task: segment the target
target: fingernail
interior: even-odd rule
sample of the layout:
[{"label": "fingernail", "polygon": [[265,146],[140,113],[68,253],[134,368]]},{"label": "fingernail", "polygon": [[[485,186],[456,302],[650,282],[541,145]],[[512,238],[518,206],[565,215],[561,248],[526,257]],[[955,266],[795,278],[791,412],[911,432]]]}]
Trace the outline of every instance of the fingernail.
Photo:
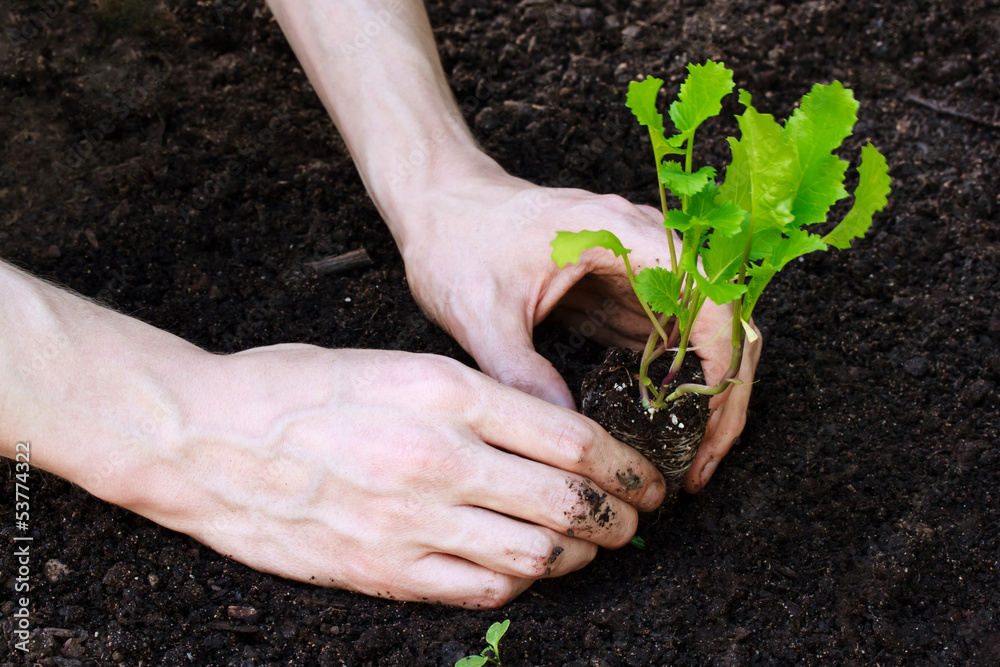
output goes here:
[{"label": "fingernail", "polygon": [[717,468],[718,462],[717,460],[711,460],[703,467],[700,479],[700,483],[702,488],[706,486]]},{"label": "fingernail", "polygon": [[636,500],[634,504],[637,508],[651,511],[663,503],[666,493],[665,483],[661,479],[647,484],[641,496]]}]

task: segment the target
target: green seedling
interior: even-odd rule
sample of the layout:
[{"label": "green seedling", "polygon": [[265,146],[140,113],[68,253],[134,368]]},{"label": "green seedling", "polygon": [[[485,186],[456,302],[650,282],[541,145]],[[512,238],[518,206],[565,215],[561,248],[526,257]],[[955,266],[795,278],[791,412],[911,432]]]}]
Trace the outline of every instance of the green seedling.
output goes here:
[{"label": "green seedling", "polygon": [[[722,99],[734,90],[733,72],[720,63],[708,61],[704,65],[688,64],[688,75],[668,113],[675,131],[668,137],[655,100],[664,81],[654,77],[630,83],[626,102],[641,125],[648,129],[656,165],[663,222],[669,238],[670,268],[651,267],[634,274],[627,247],[610,231],[558,232],[552,243],[552,259],[561,267],[578,262],[583,251],[601,247],[621,258],[632,287],[652,325],[639,370],[641,401],[650,414],[688,393],[714,395],[739,382],[738,377],[745,341],[757,338],[749,322],[762,292],[777,272],[802,255],[833,246],[843,250],[869,230],[874,214],[886,207],[890,184],[886,160],[870,142],[862,150],[853,204],[841,222],[824,236],[807,230],[825,221],[832,205],[849,195],[844,186],[848,163],[833,153],[852,134],[859,105],[851,92],[836,81],[828,85],[815,85],[784,125],[753,107],[751,95],[740,89],[739,101],[746,110],[736,117],[741,136],[727,138],[733,156],[721,184],[716,184],[717,169],[707,165],[694,169],[694,148],[697,129],[706,120],[720,113]],[[732,355],[729,369],[717,384],[710,386],[688,383],[669,390],[688,352],[693,325],[707,300],[721,305],[732,304]],[[650,364],[669,350],[675,354],[666,377],[658,386],[647,377]],[[683,237],[679,251],[674,247],[672,231]],[[667,193],[676,199],[672,208]]]},{"label": "green seedling", "polygon": [[510,625],[510,620],[508,619],[501,622],[497,622],[492,624],[487,631],[486,636],[487,647],[483,649],[480,655],[470,656],[465,657],[456,662],[455,667],[481,667],[485,665],[492,664],[502,667],[498,645],[500,640],[507,631]]}]

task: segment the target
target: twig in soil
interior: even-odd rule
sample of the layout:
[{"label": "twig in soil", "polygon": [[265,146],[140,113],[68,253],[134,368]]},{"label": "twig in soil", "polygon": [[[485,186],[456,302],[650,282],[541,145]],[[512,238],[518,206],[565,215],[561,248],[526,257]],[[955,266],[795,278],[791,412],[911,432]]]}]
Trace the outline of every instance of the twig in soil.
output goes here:
[{"label": "twig in soil", "polygon": [[984,118],[946,107],[937,102],[923,98],[911,93],[906,96],[906,100],[925,107],[938,113],[962,119],[996,129],[1000,129],[1000,122]]},{"label": "twig in soil", "polygon": [[359,268],[365,268],[373,263],[365,248],[361,248],[339,255],[326,257],[314,262],[305,263],[319,274],[335,274]]}]

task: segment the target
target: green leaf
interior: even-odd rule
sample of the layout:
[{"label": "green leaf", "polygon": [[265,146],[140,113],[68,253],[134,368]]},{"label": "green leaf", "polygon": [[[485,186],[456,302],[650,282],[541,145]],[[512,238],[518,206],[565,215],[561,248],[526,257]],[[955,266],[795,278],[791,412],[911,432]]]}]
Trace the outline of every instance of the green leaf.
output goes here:
[{"label": "green leaf", "polygon": [[691,228],[692,220],[692,216],[679,209],[671,209],[665,216],[663,224],[666,228],[676,230],[686,234]]},{"label": "green leaf", "polygon": [[855,198],[854,203],[842,222],[821,240],[840,249],[849,249],[851,239],[863,237],[870,227],[874,214],[882,210],[887,204],[887,197],[891,190],[891,180],[888,174],[888,168],[885,158],[870,142],[862,150],[862,161],[858,169],[860,180],[854,194]]},{"label": "green leaf", "polygon": [[746,214],[741,208],[730,202],[723,202],[706,215],[698,217],[706,226],[713,229],[713,235],[718,234],[728,236],[735,235],[741,231]]},{"label": "green leaf", "polygon": [[626,104],[631,110],[640,124],[647,127],[654,152],[657,165],[666,154],[678,154],[682,152],[668,145],[664,135],[663,115],[658,112],[656,105],[657,94],[663,84],[663,80],[649,76],[645,80],[630,82],[626,98]]},{"label": "green leaf", "polygon": [[455,663],[455,667],[482,667],[487,664],[489,659],[483,656],[467,656]]},{"label": "green leaf", "polygon": [[750,264],[747,268],[747,274],[749,277],[748,289],[742,304],[742,320],[749,321],[755,306],[761,294],[778,270],[771,264],[770,260],[766,259],[760,265]]},{"label": "green leaf", "polygon": [[777,244],[784,238],[780,229],[770,229],[759,233],[755,232],[751,245],[751,250],[748,260],[755,261],[771,257]]},{"label": "green leaf", "polygon": [[691,273],[695,279],[696,285],[699,291],[710,299],[714,303],[721,305],[731,302],[738,298],[747,291],[747,285],[740,285],[728,282],[711,282],[706,277],[701,275],[697,270]]},{"label": "green leaf", "polygon": [[551,257],[556,262],[560,269],[569,264],[577,263],[582,252],[595,247],[601,247],[612,251],[616,256],[623,257],[632,251],[625,248],[619,239],[612,233],[606,230],[594,231],[585,230],[578,232],[559,231],[550,243],[553,249]]},{"label": "green leaf", "polygon": [[795,149],[798,186],[798,191],[792,209],[796,227],[824,222],[831,206],[848,194],[842,185],[848,164],[832,154],[853,131],[859,106],[851,91],[836,81],[829,85],[818,84],[803,98],[799,107],[788,120],[783,131],[784,140]]},{"label": "green leaf", "polygon": [[651,267],[642,270],[636,277],[636,291],[639,297],[645,301],[653,311],[671,315],[678,315],[681,289],[680,277],[671,271],[661,267]]},{"label": "green leaf", "polygon": [[684,143],[690,135],[687,133],[683,134],[677,134],[665,139],[668,146],[674,149],[680,154],[686,154],[686,152],[682,150]]},{"label": "green leaf", "polygon": [[776,243],[771,254],[770,261],[776,270],[781,270],[789,262],[803,255],[816,251],[826,251],[827,245],[819,235],[811,234],[804,230],[790,230],[786,236]]},{"label": "green leaf", "polygon": [[705,166],[693,173],[686,173],[681,164],[672,160],[659,164],[658,174],[660,182],[678,198],[692,196],[704,190],[714,178],[717,170],[710,166]]},{"label": "green leaf", "polygon": [[510,625],[510,620],[508,619],[501,622],[496,622],[491,625],[486,634],[486,641],[497,650],[497,644],[507,631]]},{"label": "green leaf", "polygon": [[793,113],[786,123],[783,133],[789,144],[796,146],[800,164],[809,165],[840,147],[844,139],[852,134],[857,118],[856,114],[859,106],[851,90],[844,88],[840,82],[835,81],[829,85],[816,84],[809,93],[802,98],[800,105]]},{"label": "green leaf", "polygon": [[631,109],[634,115],[640,124],[649,128],[651,133],[657,133],[662,137],[664,132],[663,117],[657,110],[656,105],[657,94],[663,84],[663,80],[655,77],[650,76],[641,81],[633,81],[629,83],[626,99],[626,106]]},{"label": "green leaf", "polygon": [[745,112],[737,117],[741,131],[741,139],[728,138],[734,159],[727,169],[725,182],[721,188],[721,196],[751,213],[754,234],[773,228],[786,229],[794,220],[791,209],[796,189],[794,162],[795,156],[793,149],[786,144],[782,136],[782,129],[770,114],[759,114],[752,105],[751,96],[745,91],[740,90],[740,101],[746,108]]},{"label": "green leaf", "polygon": [[794,217],[794,226],[799,227],[824,222],[832,205],[847,196],[847,192],[843,185],[845,174],[848,166],[847,162],[833,155],[825,155],[807,166],[801,175],[795,199],[791,210]]},{"label": "green leaf", "polygon": [[743,227],[746,216],[746,212],[731,202],[724,201],[719,202],[719,188],[711,184],[690,198],[687,210],[688,214],[697,220],[696,224],[700,224],[713,229],[715,233],[730,235],[738,233]]},{"label": "green leaf", "polygon": [[682,84],[676,101],[672,103],[669,109],[669,115],[681,137],[671,137],[668,141],[674,148],[679,148],[679,142],[691,137],[699,125],[707,119],[718,114],[721,110],[721,100],[733,90],[734,84],[732,71],[726,68],[723,64],[708,60],[704,65],[692,64],[687,65],[688,76]]},{"label": "green leaf", "polygon": [[746,236],[742,234],[727,237],[713,234],[709,238],[707,248],[702,251],[702,259],[706,275],[711,282],[726,282],[732,280],[738,273],[742,263]]}]

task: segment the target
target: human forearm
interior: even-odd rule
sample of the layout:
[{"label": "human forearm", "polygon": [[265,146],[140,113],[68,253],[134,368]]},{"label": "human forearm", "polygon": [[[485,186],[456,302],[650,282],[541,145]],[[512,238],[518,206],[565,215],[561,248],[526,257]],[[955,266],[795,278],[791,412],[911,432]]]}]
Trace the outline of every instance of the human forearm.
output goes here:
[{"label": "human forearm", "polygon": [[0,453],[11,458],[17,441],[31,441],[31,463],[83,486],[98,496],[126,506],[146,474],[148,457],[166,452],[166,444],[176,437],[186,417],[179,388],[194,389],[182,379],[183,371],[209,355],[176,337],[92,303],[0,262],[0,417]]},{"label": "human forearm", "polygon": [[471,171],[499,171],[499,167],[479,150],[464,121],[445,78],[423,3],[419,0],[269,0],[269,4],[309,78],[346,141],[367,188],[401,247],[405,245],[408,224],[420,216],[407,215],[407,207],[444,176],[467,175]]}]

